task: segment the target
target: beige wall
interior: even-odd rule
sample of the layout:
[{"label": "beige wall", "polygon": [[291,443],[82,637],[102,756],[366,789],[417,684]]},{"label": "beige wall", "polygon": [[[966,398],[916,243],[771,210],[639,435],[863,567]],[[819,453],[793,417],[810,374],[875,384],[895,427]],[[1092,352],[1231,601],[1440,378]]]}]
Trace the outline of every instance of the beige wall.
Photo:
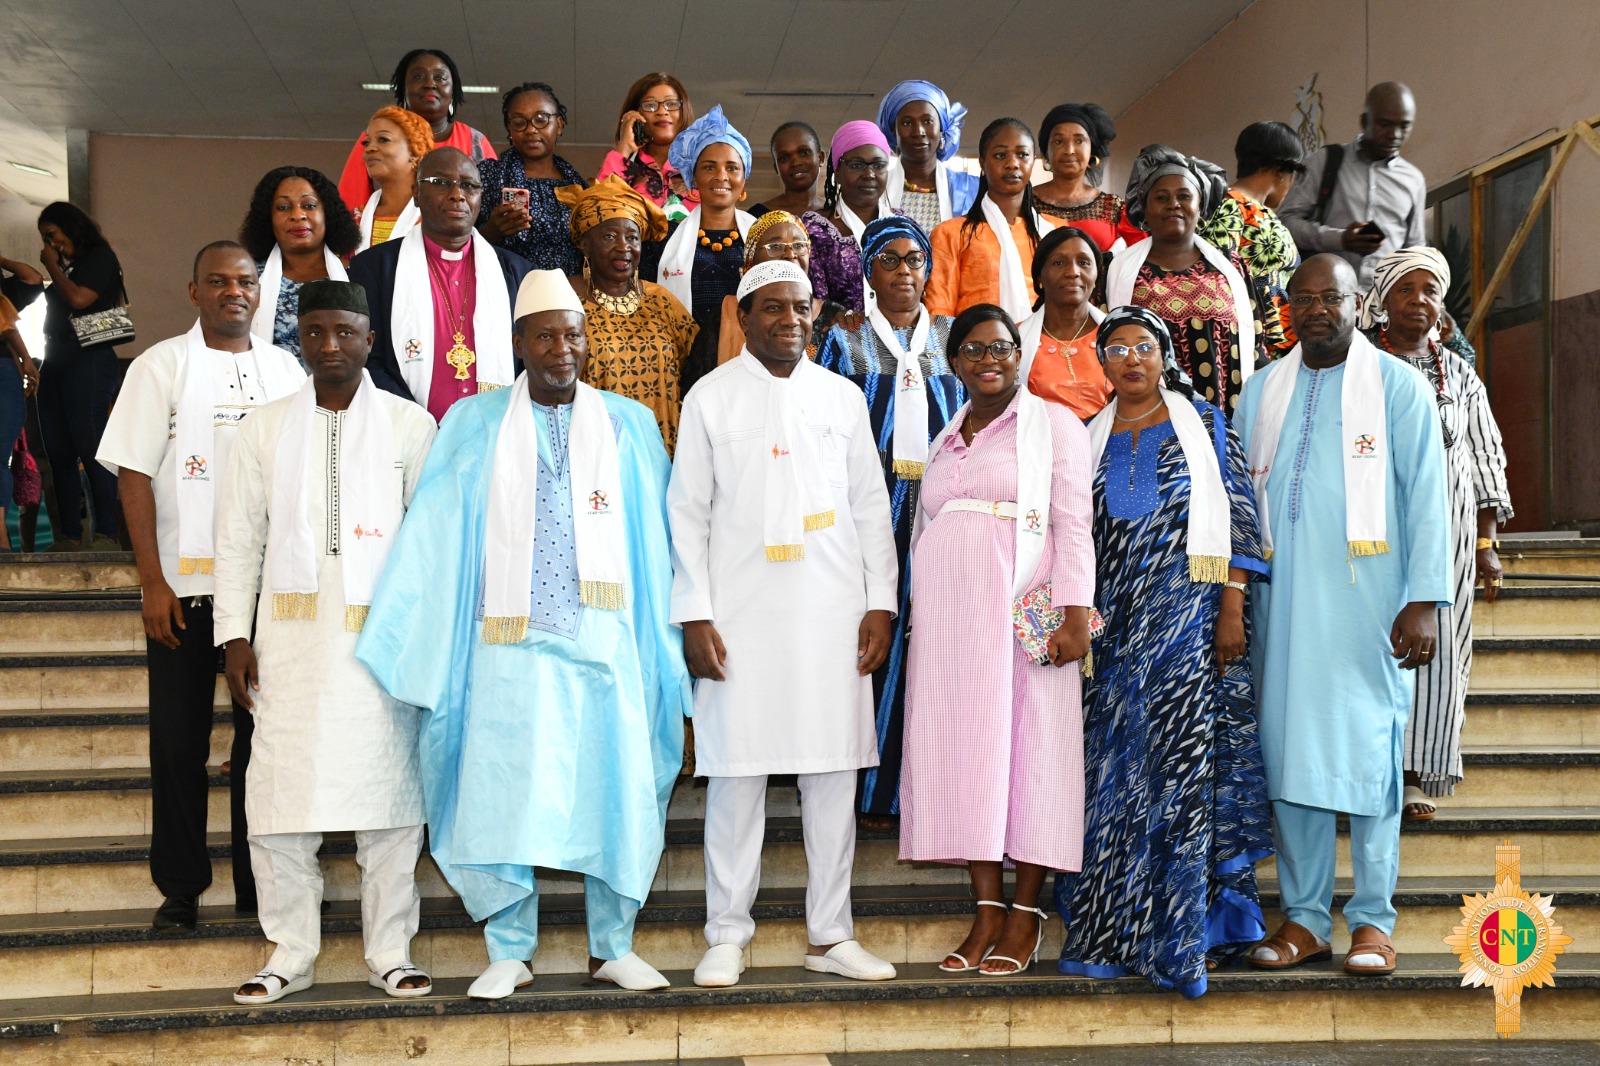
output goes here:
[{"label": "beige wall", "polygon": [[90,137],[91,212],[103,228],[122,263],[139,338],[137,349],[188,330],[195,316],[186,294],[195,252],[211,240],[236,238],[255,184],[266,171],[284,164],[315,166],[336,181],[352,142],[147,137],[95,134]]},{"label": "beige wall", "polygon": [[[1131,159],[1144,144],[1163,141],[1233,169],[1232,145],[1240,127],[1261,119],[1292,121],[1297,88],[1314,72],[1323,98],[1324,128],[1329,140],[1347,141],[1356,133],[1366,87],[1389,78],[1410,84],[1418,101],[1417,128],[1404,153],[1436,187],[1468,169],[1550,129],[1600,114],[1600,66],[1593,49],[1600,38],[1600,2],[1585,0],[1259,0],[1119,118],[1111,188],[1121,188]],[[1555,207],[1555,299],[1600,289],[1600,248],[1593,240],[1593,221],[1600,208],[1600,158],[1581,148],[1559,190]]]}]

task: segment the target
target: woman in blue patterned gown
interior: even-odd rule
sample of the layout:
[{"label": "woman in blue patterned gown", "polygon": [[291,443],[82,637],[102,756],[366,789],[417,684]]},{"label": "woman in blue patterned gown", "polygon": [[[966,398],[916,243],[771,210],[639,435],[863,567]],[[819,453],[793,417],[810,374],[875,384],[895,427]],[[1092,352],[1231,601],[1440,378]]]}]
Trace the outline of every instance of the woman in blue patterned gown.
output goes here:
[{"label": "woman in blue patterned gown", "polygon": [[[921,302],[932,260],[928,236],[914,221],[902,216],[885,216],[868,223],[863,232],[861,262],[866,282],[877,296],[877,308],[855,331],[832,327],[815,358],[818,364],[854,381],[864,392],[889,492],[900,568],[899,607],[889,658],[873,675],[880,764],[860,773],[861,823],[867,829],[892,829],[897,815],[906,678],[905,668],[911,587],[909,549],[923,463],[930,443],[965,401],[964,391],[944,352],[952,319],[928,312]],[[902,417],[908,435],[896,435],[897,394],[904,392],[903,382],[915,388]],[[907,418],[920,405],[926,406],[926,417]]]},{"label": "woman in blue patterned gown", "polygon": [[1097,455],[1095,484],[1096,603],[1107,625],[1093,644],[1095,675],[1085,694],[1086,829],[1082,873],[1059,875],[1055,899],[1066,928],[1059,972],[1092,977],[1140,976],[1192,999],[1206,992],[1206,972],[1265,936],[1252,864],[1271,854],[1270,815],[1257,731],[1245,615],[1245,582],[1268,577],[1246,462],[1236,434],[1213,405],[1194,399],[1163,321],[1140,307],[1120,307],[1110,312],[1099,331],[1098,352],[1118,396],[1089,425]]}]

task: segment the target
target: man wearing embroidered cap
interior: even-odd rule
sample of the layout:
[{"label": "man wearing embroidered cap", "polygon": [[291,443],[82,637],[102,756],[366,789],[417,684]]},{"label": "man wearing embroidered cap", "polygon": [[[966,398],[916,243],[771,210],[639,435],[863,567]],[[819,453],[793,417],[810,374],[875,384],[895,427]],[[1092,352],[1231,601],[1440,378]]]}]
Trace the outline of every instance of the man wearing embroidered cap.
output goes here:
[{"label": "man wearing embroidered cap", "polygon": [[321,280],[305,284],[299,295],[300,354],[312,375],[296,392],[254,411],[239,430],[219,510],[216,544],[215,640],[225,647],[228,683],[235,703],[254,718],[255,732],[245,786],[262,932],[277,946],[267,966],[238,989],[233,998],[242,1005],[268,1003],[311,986],[320,945],[322,884],[317,854],[325,832],[354,832],[362,877],[362,914],[369,983],[398,998],[431,992],[429,977],[410,962],[409,943],[419,927],[419,900],[414,873],[422,842],[423,804],[417,762],[417,714],[382,691],[353,655],[375,588],[436,429],[423,408],[376,388],[364,367],[373,340],[365,290],[349,281]]},{"label": "man wearing embroidered cap", "polygon": [[356,653],[393,697],[423,709],[420,750],[431,854],[473,919],[483,921],[490,965],[468,990],[472,998],[499,999],[532,982],[539,895],[535,866],[583,874],[591,976],[635,991],[667,986],[665,978],[632,951],[634,921],[657,871],[664,840],[666,805],[682,760],[683,724],[690,693],[679,633],[667,623],[671,570],[664,502],[669,463],[653,415],[641,404],[582,384],[587,349],[582,302],[558,271],[533,271],[517,291],[513,345],[525,369],[511,388],[467,398],[446,418]]},{"label": "man wearing embroidered cap", "polygon": [[887,491],[861,390],[804,358],[811,327],[811,288],[805,272],[787,259],[753,265],[738,287],[739,318],[747,341],[741,355],[702,378],[686,398],[668,501],[675,568],[671,620],[682,626],[689,671],[700,680],[695,695],[697,771],[709,778],[705,823],[708,951],[694,973],[697,985],[724,986],[737,983],[754,926],[751,912],[759,882],[767,775],[798,774],[808,866],[806,969],[869,980],[892,979],[896,970],[853,941],[850,892],[855,840],[854,801],[858,769],[877,765],[871,675],[887,656],[896,608],[897,566]]}]

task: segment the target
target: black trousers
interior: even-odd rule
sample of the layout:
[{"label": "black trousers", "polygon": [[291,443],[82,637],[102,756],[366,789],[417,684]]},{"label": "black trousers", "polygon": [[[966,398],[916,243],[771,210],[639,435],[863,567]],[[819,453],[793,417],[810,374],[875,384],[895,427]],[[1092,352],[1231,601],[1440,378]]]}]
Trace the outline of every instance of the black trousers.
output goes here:
[{"label": "black trousers", "polygon": [[[41,368],[37,400],[43,450],[48,454],[58,507],[59,526],[52,526],[53,537],[87,541],[97,534],[115,539],[118,528],[117,478],[95,459],[120,383],[120,371],[114,347],[104,347],[61,354],[58,358],[47,358]],[[80,461],[91,494],[92,531],[83,530],[82,511],[83,491],[79,470]]]},{"label": "black trousers", "polygon": [[[177,650],[147,639],[149,694],[149,739],[152,792],[151,877],[156,886],[165,896],[198,896],[212,884],[212,869],[206,840],[209,785],[207,766],[213,722],[214,691],[219,671],[219,650],[213,645],[213,609],[210,597],[182,600],[186,628],[180,632]],[[232,861],[236,900],[253,909],[256,895],[250,860],[244,799],[253,725],[251,713],[235,704],[231,766]]]}]

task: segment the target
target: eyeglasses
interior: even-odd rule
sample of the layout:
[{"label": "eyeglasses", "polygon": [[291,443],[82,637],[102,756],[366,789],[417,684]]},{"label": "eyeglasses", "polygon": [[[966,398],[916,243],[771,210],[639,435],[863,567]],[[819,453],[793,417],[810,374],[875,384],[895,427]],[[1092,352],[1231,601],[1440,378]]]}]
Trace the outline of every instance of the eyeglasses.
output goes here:
[{"label": "eyeglasses", "polygon": [[985,344],[978,342],[966,342],[957,347],[958,354],[964,359],[973,364],[981,364],[987,356],[992,356],[995,362],[1002,363],[1009,361],[1019,350],[1018,345],[1010,341],[1003,340]]},{"label": "eyeglasses", "polygon": [[417,179],[422,183],[430,185],[437,191],[447,194],[457,189],[467,196],[473,196],[481,194],[485,188],[482,183],[468,179],[459,181],[447,178],[434,176]]},{"label": "eyeglasses", "polygon": [[860,174],[870,171],[876,175],[884,174],[888,166],[887,160],[880,160],[870,161],[856,158],[843,160],[840,165],[841,169],[847,170],[854,174]]},{"label": "eyeglasses", "polygon": [[1131,361],[1135,359],[1142,360],[1154,354],[1159,355],[1160,349],[1157,344],[1146,341],[1133,346],[1121,345],[1108,345],[1104,350],[1106,362],[1114,362]]},{"label": "eyeglasses", "polygon": [[1306,310],[1312,307],[1319,299],[1323,306],[1331,309],[1339,307],[1344,301],[1358,295],[1353,293],[1335,292],[1325,292],[1317,294],[1307,294],[1290,296],[1288,300],[1291,307],[1297,310]]},{"label": "eyeglasses", "polygon": [[508,132],[516,134],[526,131],[530,126],[536,129],[543,130],[549,127],[560,118],[559,114],[547,112],[538,112],[529,118],[519,116],[510,118],[505,122]]},{"label": "eyeglasses", "polygon": [[873,258],[875,263],[889,273],[895,273],[903,262],[912,271],[918,270],[926,264],[927,258],[921,250],[913,250],[902,255],[889,251],[877,253]]},{"label": "eyeglasses", "polygon": [[638,110],[645,114],[653,114],[663,110],[669,113],[676,113],[682,110],[683,104],[681,100],[675,99],[667,99],[658,101],[646,101],[639,104]]},{"label": "eyeglasses", "polygon": [[792,242],[773,242],[760,245],[760,249],[770,256],[781,257],[788,255],[800,255],[806,253],[810,248],[810,240],[797,240]]}]

